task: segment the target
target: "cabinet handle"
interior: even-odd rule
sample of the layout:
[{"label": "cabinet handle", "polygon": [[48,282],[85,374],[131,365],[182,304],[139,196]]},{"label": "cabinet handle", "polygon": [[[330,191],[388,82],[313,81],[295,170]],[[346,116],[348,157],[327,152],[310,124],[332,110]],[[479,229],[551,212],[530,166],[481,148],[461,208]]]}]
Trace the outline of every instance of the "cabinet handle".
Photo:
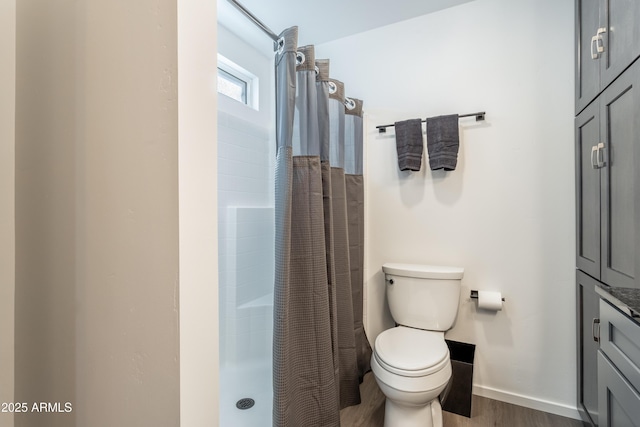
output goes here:
[{"label": "cabinet handle", "polygon": [[[595,60],[599,58],[599,55],[605,51],[603,39],[601,35],[607,32],[606,28],[600,27],[602,28],[598,28],[596,35],[593,36],[591,40],[591,58]],[[594,45],[596,49],[594,50]]]},{"label": "cabinet handle", "polygon": [[597,36],[593,36],[591,40],[591,59],[595,60],[598,59],[599,55],[597,52],[597,51],[598,50],[594,51],[594,45],[596,45],[597,41]]},{"label": "cabinet handle", "polygon": [[592,146],[591,155],[591,164],[593,169],[598,169],[597,158],[598,147],[596,146]]},{"label": "cabinet handle", "polygon": [[600,342],[600,319],[598,318],[593,318],[592,323],[592,336],[594,341],[596,342]]},{"label": "cabinet handle", "polygon": [[603,168],[606,164],[605,160],[604,159],[604,154],[603,154],[605,146],[604,143],[599,143],[597,146],[597,164],[598,168]]}]

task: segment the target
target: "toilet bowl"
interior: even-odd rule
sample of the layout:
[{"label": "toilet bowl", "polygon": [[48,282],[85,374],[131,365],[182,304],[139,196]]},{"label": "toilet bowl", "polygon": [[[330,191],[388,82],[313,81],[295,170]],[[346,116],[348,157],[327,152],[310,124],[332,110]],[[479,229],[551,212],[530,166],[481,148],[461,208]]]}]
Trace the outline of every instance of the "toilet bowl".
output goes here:
[{"label": "toilet bowl", "polygon": [[371,365],[376,380],[381,390],[386,397],[385,410],[385,426],[420,427],[442,427],[442,416],[438,397],[450,380],[452,372],[448,349],[445,342],[443,333],[414,329],[401,326],[382,332],[376,340]]},{"label": "toilet bowl", "polygon": [[375,341],[371,361],[372,372],[381,390],[386,397],[384,427],[442,427],[442,412],[439,397],[448,384],[452,374],[449,350],[444,338],[444,332],[452,327],[457,313],[461,279],[464,271],[460,268],[399,264],[385,264],[383,268],[387,287],[387,295],[392,316],[398,325],[379,334]]}]

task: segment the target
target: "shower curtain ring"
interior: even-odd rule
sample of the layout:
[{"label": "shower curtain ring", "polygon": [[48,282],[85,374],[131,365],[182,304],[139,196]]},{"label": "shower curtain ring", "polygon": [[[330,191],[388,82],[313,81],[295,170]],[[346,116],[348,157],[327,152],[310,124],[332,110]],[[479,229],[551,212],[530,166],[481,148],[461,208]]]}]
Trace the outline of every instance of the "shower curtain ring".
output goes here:
[{"label": "shower curtain ring", "polygon": [[348,110],[352,110],[355,109],[356,105],[355,101],[349,98],[345,98],[344,104],[345,106]]},{"label": "shower curtain ring", "polygon": [[306,60],[306,57],[304,53],[300,51],[296,52],[296,65],[299,65],[297,66],[304,64]]},{"label": "shower curtain ring", "polygon": [[275,44],[275,49],[277,54],[282,54],[282,53],[284,50],[285,42],[284,37],[280,37]]}]

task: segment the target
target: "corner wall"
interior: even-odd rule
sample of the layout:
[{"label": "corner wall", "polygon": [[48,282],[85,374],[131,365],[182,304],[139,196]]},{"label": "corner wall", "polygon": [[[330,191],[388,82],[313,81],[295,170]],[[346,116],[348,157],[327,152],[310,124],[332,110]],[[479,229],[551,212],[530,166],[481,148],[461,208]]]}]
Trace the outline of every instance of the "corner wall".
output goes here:
[{"label": "corner wall", "polygon": [[16,20],[16,94],[15,183],[16,283],[15,308],[15,401],[27,403],[29,411],[15,415],[15,426],[34,426],[44,421],[51,426],[75,426],[77,413],[45,414],[30,411],[34,402],[69,402],[76,407],[76,330],[75,311],[76,263],[75,242],[76,140],[75,99],[76,95],[75,44],[75,11],[71,2],[50,2],[42,0],[17,1]]},{"label": "corner wall", "polygon": [[[576,418],[575,363],[575,324],[573,112],[573,3],[550,0],[478,0],[456,7],[318,46],[316,56],[331,58],[331,73],[345,82],[347,95],[363,99],[367,118],[366,138],[367,244],[367,287],[368,335],[372,343],[381,331],[393,325],[386,306],[382,265],[386,261],[463,266],[465,271],[457,324],[447,335],[450,339],[476,344],[474,393]],[[374,126],[406,119],[486,110],[486,122],[476,122],[471,118],[460,119],[461,143],[458,167],[454,172],[429,171],[425,155],[420,173],[399,172],[393,130],[379,135]],[[469,297],[470,289],[501,290],[507,302],[499,313],[480,313]]]},{"label": "corner wall", "polygon": [[179,425],[178,222],[177,3],[173,0],[123,0],[71,1],[25,0],[17,4],[16,209],[16,401],[72,403],[71,413],[29,413],[17,416],[15,426],[122,426]]},{"label": "corner wall", "polygon": [[180,416],[179,425],[183,427],[218,426],[219,402],[218,260],[217,205],[217,93],[216,89],[217,61],[217,21],[216,1],[204,0],[178,0],[178,45],[179,163],[179,208],[180,286],[179,290],[180,312]]},{"label": "corner wall", "polygon": [[[0,297],[0,385],[0,402],[14,402],[14,339],[15,315],[14,311],[15,293],[15,152],[15,82],[16,52],[16,0],[7,0],[0,3],[0,75],[0,237]],[[14,427],[13,414],[0,412],[0,427]]]}]

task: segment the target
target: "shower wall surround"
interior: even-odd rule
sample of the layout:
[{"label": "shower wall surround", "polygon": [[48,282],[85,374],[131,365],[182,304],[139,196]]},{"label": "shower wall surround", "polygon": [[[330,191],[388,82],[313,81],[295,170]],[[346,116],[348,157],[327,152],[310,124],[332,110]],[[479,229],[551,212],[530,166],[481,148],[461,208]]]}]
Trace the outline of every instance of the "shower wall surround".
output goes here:
[{"label": "shower wall surround", "polygon": [[259,80],[259,109],[254,109],[222,95],[218,95],[218,181],[219,243],[220,347],[221,366],[232,365],[261,359],[270,361],[271,333],[264,328],[272,328],[271,313],[272,299],[268,296],[273,287],[273,160],[276,156],[272,134],[272,113],[270,103],[272,88],[272,59],[260,54],[224,27],[218,25],[218,49],[219,53],[257,76]]},{"label": "shower wall surround", "polygon": [[[219,111],[218,116],[218,155],[219,255],[220,319],[221,365],[239,363],[239,359],[254,358],[261,354],[270,358],[270,337],[265,337],[264,325],[271,327],[271,310],[257,299],[264,298],[271,307],[273,302],[267,296],[273,289],[273,220],[271,166],[269,132],[247,121]],[[262,344],[258,350],[258,339]],[[260,326],[255,331],[252,326]]]},{"label": "shower wall surround", "polygon": [[[258,77],[259,106],[255,109],[223,95],[218,94],[218,145],[217,166],[218,188],[218,227],[220,366],[220,404],[219,425],[260,426],[270,414],[272,397],[272,360],[274,257],[274,181],[275,139],[273,133],[274,118],[271,104],[273,87],[273,61],[239,39],[224,27],[218,25],[218,53]],[[254,399],[255,407],[241,411],[236,406],[236,402],[246,398]]]}]

